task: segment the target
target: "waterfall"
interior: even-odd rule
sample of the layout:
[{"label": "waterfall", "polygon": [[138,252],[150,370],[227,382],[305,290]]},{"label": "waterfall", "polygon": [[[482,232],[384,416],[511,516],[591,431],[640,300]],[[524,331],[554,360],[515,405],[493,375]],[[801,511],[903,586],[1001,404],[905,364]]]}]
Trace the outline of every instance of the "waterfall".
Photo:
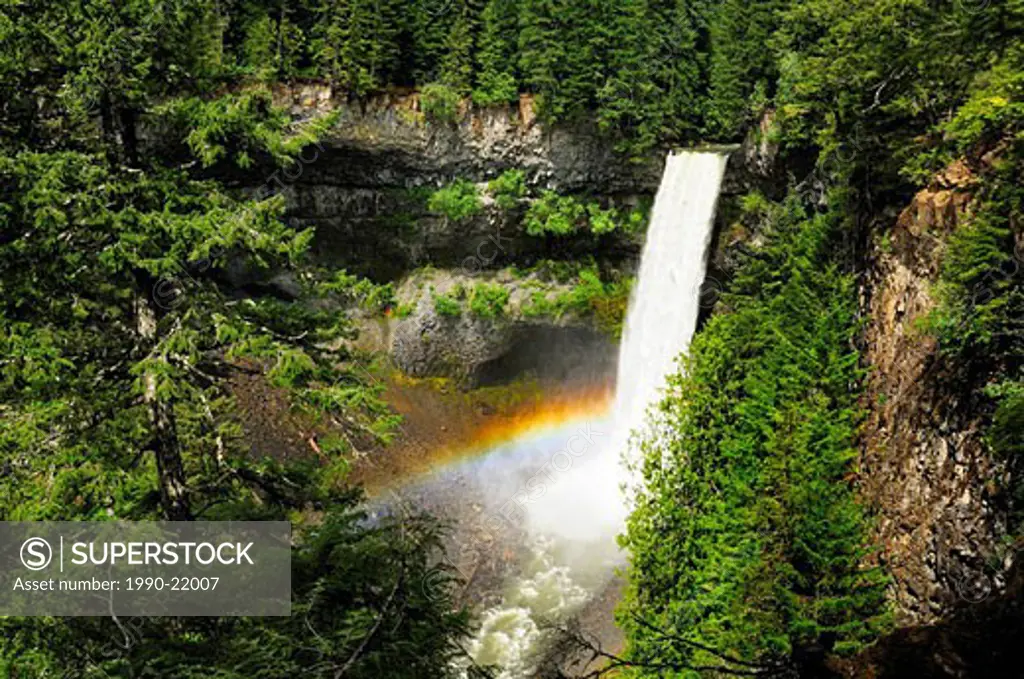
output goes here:
[{"label": "waterfall", "polygon": [[[620,348],[614,409],[609,420],[599,423],[604,435],[591,451],[574,459],[566,453],[571,468],[547,481],[539,493],[530,493],[528,502],[523,504],[533,556],[522,573],[506,590],[503,605],[485,611],[480,632],[470,646],[477,663],[503,665],[506,677],[531,677],[543,645],[543,622],[566,618],[609,581],[614,568],[623,562],[614,537],[623,530],[629,506],[621,488],[627,476],[621,462],[629,453],[630,434],[644,427],[647,410],[658,401],[667,376],[677,369],[676,357],[686,352],[696,326],[716,203],[727,159],[723,153],[687,151],[668,155],[648,228],[637,281],[629,306]],[[566,450],[577,453],[568,442]]]},{"label": "waterfall", "polygon": [[728,155],[700,151],[669,154],[654,206],[642,255],[638,278],[628,311],[619,354],[614,413],[618,431],[625,435],[642,426],[647,409],[657,401],[666,377],[674,371],[676,358],[687,351],[698,319],[701,286],[705,278],[707,252],[712,234],[715,209]]}]

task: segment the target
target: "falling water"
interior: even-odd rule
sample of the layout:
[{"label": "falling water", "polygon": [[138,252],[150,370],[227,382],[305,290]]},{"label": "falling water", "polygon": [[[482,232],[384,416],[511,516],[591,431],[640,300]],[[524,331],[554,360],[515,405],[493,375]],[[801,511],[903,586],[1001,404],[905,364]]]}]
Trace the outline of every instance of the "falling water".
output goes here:
[{"label": "falling water", "polygon": [[705,152],[685,152],[668,156],[643,251],[637,285],[629,308],[619,355],[614,415],[616,422],[621,422],[623,434],[641,426],[647,409],[656,400],[667,375],[674,371],[676,358],[687,351],[698,317],[701,287],[705,277],[707,252],[710,242],[717,199],[728,155]]},{"label": "falling water", "polygon": [[630,434],[644,426],[646,410],[657,401],[666,377],[676,369],[676,358],[687,350],[696,325],[715,208],[728,156],[709,152],[685,152],[669,155],[655,202],[620,349],[614,409],[610,418],[594,428],[603,435],[590,451],[571,459],[572,469],[546,480],[543,492],[532,493],[523,505],[534,558],[506,591],[503,604],[484,613],[481,629],[471,648],[478,663],[502,665],[508,678],[534,674],[543,638],[543,622],[567,618],[610,578],[613,568],[622,562],[614,537],[623,529],[629,506],[621,488],[626,475],[621,462],[628,453]]}]

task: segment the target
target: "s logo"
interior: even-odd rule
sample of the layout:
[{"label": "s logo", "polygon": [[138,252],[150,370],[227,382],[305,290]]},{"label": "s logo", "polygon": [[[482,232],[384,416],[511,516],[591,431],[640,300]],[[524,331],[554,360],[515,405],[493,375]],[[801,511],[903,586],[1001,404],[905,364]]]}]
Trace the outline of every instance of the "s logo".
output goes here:
[{"label": "s logo", "polygon": [[52,548],[46,540],[38,537],[28,538],[22,545],[20,552],[21,561],[25,567],[33,571],[38,571],[47,567],[50,563],[52,559]]}]

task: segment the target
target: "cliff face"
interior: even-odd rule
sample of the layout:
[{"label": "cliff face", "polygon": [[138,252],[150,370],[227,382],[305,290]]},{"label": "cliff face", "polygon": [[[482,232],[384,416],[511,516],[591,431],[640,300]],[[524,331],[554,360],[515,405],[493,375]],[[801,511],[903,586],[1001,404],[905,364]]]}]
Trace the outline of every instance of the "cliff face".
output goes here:
[{"label": "cliff face", "polygon": [[[517,106],[461,110],[455,122],[427,120],[417,93],[383,95],[360,103],[336,97],[328,85],[308,84],[275,88],[275,104],[288,110],[297,121],[334,112],[339,121],[319,144],[304,151],[296,168],[275,173],[262,190],[285,195],[292,224],[315,227],[314,249],[321,260],[380,281],[398,281],[399,302],[413,310],[403,317],[361,319],[363,347],[388,353],[403,371],[414,376],[454,376],[470,384],[505,378],[510,371],[535,368],[538,361],[559,378],[580,372],[576,360],[556,360],[553,347],[578,357],[587,351],[601,357],[601,366],[587,371],[607,376],[614,348],[603,333],[594,331],[587,319],[518,318],[517,299],[534,293],[506,274],[510,267],[527,265],[540,258],[573,260],[593,256],[600,264],[629,272],[637,267],[643,234],[540,238],[526,234],[521,224],[525,208],[500,209],[484,194],[484,209],[472,218],[453,222],[426,210],[426,195],[457,178],[483,184],[508,169],[522,170],[533,193],[549,188],[562,193],[580,193],[618,207],[634,207],[657,192],[666,149],[655,149],[642,161],[630,161],[615,152],[613,143],[588,122],[550,127],[537,122],[531,97],[522,97]],[[512,292],[510,318],[482,319],[468,315],[441,317],[434,311],[427,288],[442,292],[457,284],[468,287],[494,278]],[[735,212],[733,198],[765,180],[775,154],[763,135],[755,135],[730,159],[723,195],[720,225]],[[704,311],[714,303],[723,272],[711,275]],[[430,264],[433,273],[407,275],[411,270]],[[716,254],[711,270],[717,272],[717,262],[728,259]],[[257,191],[250,176],[242,184]]]},{"label": "cliff face", "polygon": [[[508,270],[471,275],[449,270],[431,269],[416,273],[403,280],[395,292],[398,305],[405,313],[384,318],[361,318],[357,346],[365,350],[386,353],[398,369],[412,377],[449,377],[457,379],[464,386],[480,386],[511,381],[525,374],[540,375],[548,379],[582,386],[591,383],[606,385],[614,373],[617,344],[606,332],[601,331],[593,319],[570,311],[560,314],[531,314],[527,308],[538,293],[550,300],[570,290],[572,285],[540,280],[536,275],[518,277]],[[467,292],[480,283],[500,286],[510,294],[501,313],[482,315],[468,307]],[[436,294],[448,299],[454,310],[442,313],[435,304]]]},{"label": "cliff face", "polygon": [[[565,193],[584,193],[620,206],[633,206],[656,191],[660,178],[663,153],[652,153],[646,161],[629,163],[615,153],[613,144],[588,123],[547,128],[536,121],[531,98],[524,96],[516,106],[463,110],[455,122],[431,121],[423,114],[418,93],[383,95],[364,102],[351,102],[335,96],[327,85],[302,85],[275,89],[275,103],[288,109],[297,120],[334,111],[340,119],[319,146],[307,150],[295,170],[280,173],[268,188],[286,195],[290,218],[298,225],[316,225],[315,251],[325,260],[384,281],[423,264],[469,269],[496,268],[551,255],[551,244],[521,232],[518,216],[488,207],[475,217],[455,224],[426,210],[425,199],[429,192],[457,178],[482,183],[509,169],[523,170],[528,184],[535,190],[550,189]],[[626,261],[637,257],[639,242],[614,235],[594,243],[566,242],[558,247]]]},{"label": "cliff face", "polygon": [[927,625],[1003,591],[1013,555],[1003,546],[1008,516],[1000,490],[1006,486],[1006,472],[987,450],[981,434],[982,406],[940,353],[937,341],[919,328],[936,303],[932,288],[938,279],[945,240],[971,210],[973,174],[964,163],[956,163],[920,193],[899,216],[889,235],[871,245],[861,307],[867,324],[863,334],[865,360],[870,369],[865,396],[869,416],[863,427],[860,490],[864,501],[877,516],[874,542],[879,548],[878,558],[893,577],[892,594],[898,622],[903,625]]}]

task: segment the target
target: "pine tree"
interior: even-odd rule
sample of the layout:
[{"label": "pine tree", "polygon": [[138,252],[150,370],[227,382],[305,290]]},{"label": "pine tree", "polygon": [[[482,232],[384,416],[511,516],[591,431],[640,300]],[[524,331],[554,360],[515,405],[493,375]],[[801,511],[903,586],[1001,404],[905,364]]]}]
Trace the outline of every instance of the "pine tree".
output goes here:
[{"label": "pine tree", "polygon": [[565,57],[566,46],[560,33],[560,6],[555,0],[523,0],[521,5],[518,53],[519,69],[522,75],[524,86],[527,91],[540,97],[545,109],[554,117],[560,114],[560,105],[556,99],[559,88],[560,69]]},{"label": "pine tree", "polygon": [[459,17],[458,12],[451,11],[462,5],[454,0],[414,0],[409,3],[405,14],[411,40],[411,46],[409,58],[411,73],[410,82],[419,85],[438,82],[441,74],[441,64],[447,49],[453,26]]},{"label": "pine tree", "polygon": [[784,6],[783,0],[751,3],[740,0],[724,0],[712,12],[710,26],[710,86],[707,112],[706,133],[717,138],[731,139],[743,133],[743,126],[766,104],[773,93],[777,70],[773,53],[769,48],[770,40],[778,24],[778,14]]},{"label": "pine tree", "polygon": [[542,115],[550,120],[565,119],[581,115],[596,103],[598,90],[604,82],[612,41],[608,28],[614,8],[596,0],[526,0],[521,7],[521,28],[519,42],[519,66],[526,89],[538,96]]},{"label": "pine tree", "polygon": [[400,53],[397,41],[398,27],[393,0],[326,0],[319,8],[312,47],[315,61],[323,71],[345,90],[360,96],[383,87],[391,81],[398,62]]},{"label": "pine tree", "polygon": [[518,34],[518,0],[489,0],[483,11],[481,19],[482,23],[478,61],[477,85],[473,92],[473,101],[480,105],[486,106],[515,100],[518,95],[518,88],[516,74],[516,50]]},{"label": "pine tree", "polygon": [[859,413],[850,385],[859,379],[856,353],[851,349],[856,313],[852,278],[841,273],[832,242],[846,222],[836,214],[807,216],[794,196],[781,205],[762,203],[758,208],[767,245],[741,267],[722,302],[729,312],[717,314],[694,340],[685,371],[672,378],[660,412],[661,433],[644,441],[643,482],[624,542],[631,552],[630,585],[619,615],[630,642],[631,659],[640,665],[683,667],[719,666],[781,676],[788,672],[811,676],[820,671],[826,654],[856,652],[886,629],[885,580],[879,570],[862,566],[866,555],[866,520],[847,478],[856,455],[853,443]]},{"label": "pine tree", "polygon": [[[0,624],[0,673],[4,676],[217,676],[234,679],[256,676],[373,677],[453,677],[461,651],[451,642],[467,633],[467,617],[454,606],[452,573],[432,567],[440,536],[436,522],[422,516],[370,525],[356,508],[361,496],[338,483],[350,446],[386,441],[396,419],[356,373],[351,355],[332,347],[353,332],[340,307],[353,296],[354,276],[321,270],[305,257],[311,232],[294,230],[281,219],[281,196],[239,197],[204,175],[231,159],[244,170],[260,158],[272,179],[274,163],[295,163],[330,120],[295,127],[262,90],[204,99],[202,85],[187,79],[196,56],[180,51],[207,12],[161,12],[157,1],[53,3],[29,0],[1,10],[6,52],[0,64],[0,146],[0,518],[28,520],[281,519],[316,513],[320,520],[300,526],[294,555],[293,602],[298,615],[274,620],[234,618],[150,619],[140,642],[111,656],[110,640],[125,632],[125,621],[106,619],[5,618]],[[317,426],[331,429],[319,440],[323,459],[284,463],[256,457],[243,436],[232,384],[244,374],[278,388]],[[226,282],[228,264],[294,277],[290,295],[244,294]],[[151,141],[142,154],[137,130],[143,115],[175,148]]]},{"label": "pine tree", "polygon": [[645,150],[654,144],[661,136],[665,110],[664,91],[655,77],[666,46],[660,44],[659,38],[665,36],[654,22],[655,16],[646,0],[621,0],[613,4],[614,9],[608,29],[612,37],[606,78],[597,94],[598,101],[597,118],[602,129],[626,140],[626,144],[637,151]]}]

